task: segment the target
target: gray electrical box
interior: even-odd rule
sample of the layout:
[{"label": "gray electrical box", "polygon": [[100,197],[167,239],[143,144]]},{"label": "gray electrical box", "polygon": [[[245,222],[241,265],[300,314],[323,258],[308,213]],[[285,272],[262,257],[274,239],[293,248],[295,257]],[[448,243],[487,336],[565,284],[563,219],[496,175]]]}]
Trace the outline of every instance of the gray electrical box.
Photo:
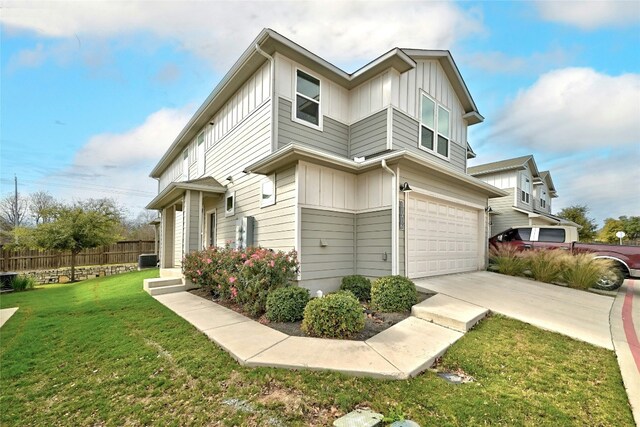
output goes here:
[{"label": "gray electrical box", "polygon": [[243,249],[254,245],[254,217],[243,217],[236,220],[236,249]]}]

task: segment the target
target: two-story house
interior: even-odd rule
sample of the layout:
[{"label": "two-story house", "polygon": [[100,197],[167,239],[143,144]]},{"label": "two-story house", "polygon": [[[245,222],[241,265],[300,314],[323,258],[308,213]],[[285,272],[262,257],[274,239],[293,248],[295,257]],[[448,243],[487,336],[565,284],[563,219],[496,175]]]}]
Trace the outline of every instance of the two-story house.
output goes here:
[{"label": "two-story house", "polygon": [[334,290],[344,275],[361,274],[370,277],[398,274],[413,278],[484,269],[488,232],[487,200],[507,193],[467,174],[467,157],[473,155],[467,143],[467,127],[483,120],[449,52],[394,48],[350,75],[272,30],[265,29],[255,39],[187,124],[150,174],[158,181],[158,194],[147,207],[161,212],[161,268],[178,268],[185,253],[212,245],[260,246],[280,250],[297,249],[301,266],[298,283],[310,289]]},{"label": "two-story house", "polygon": [[506,196],[495,197],[490,199],[491,235],[497,234],[511,227],[527,225],[566,225],[580,227],[576,223],[552,215],[552,199],[558,197],[556,190],[549,171],[538,171],[533,155],[519,157],[488,163],[467,168],[469,174],[487,183],[507,192]]}]

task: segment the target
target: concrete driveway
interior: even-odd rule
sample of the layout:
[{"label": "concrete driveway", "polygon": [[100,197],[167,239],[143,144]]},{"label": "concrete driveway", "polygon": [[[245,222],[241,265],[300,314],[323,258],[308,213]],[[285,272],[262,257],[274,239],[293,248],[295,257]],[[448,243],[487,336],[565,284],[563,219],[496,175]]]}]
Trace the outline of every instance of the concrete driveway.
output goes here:
[{"label": "concrete driveway", "polygon": [[516,277],[483,271],[413,280],[417,287],[454,297],[489,309],[493,312],[526,322],[541,328],[563,334],[610,350],[614,349],[611,336],[609,316],[614,298]]}]

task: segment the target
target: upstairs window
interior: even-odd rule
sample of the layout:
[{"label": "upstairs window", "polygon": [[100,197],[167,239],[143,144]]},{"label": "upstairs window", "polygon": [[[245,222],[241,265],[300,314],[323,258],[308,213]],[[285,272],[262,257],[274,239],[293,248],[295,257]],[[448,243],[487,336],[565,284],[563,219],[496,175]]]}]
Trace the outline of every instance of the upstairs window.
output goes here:
[{"label": "upstairs window", "polygon": [[205,171],[205,137],[204,132],[201,132],[197,139],[197,173],[198,177],[204,176]]},{"label": "upstairs window", "polygon": [[297,70],[296,89],[296,105],[295,118],[315,126],[320,126],[320,80],[302,71]]},{"label": "upstairs window", "polygon": [[434,152],[438,155],[445,158],[449,159],[450,123],[450,112],[443,107],[438,105],[436,109],[436,102],[423,93],[421,96],[421,115],[420,138],[420,147]]},{"label": "upstairs window", "polygon": [[527,175],[523,174],[521,176],[521,201],[527,204],[531,203],[530,202],[531,183],[530,179]]},{"label": "upstairs window", "polygon": [[189,166],[188,149],[183,150],[183,155],[182,176],[182,180],[185,181],[189,180]]},{"label": "upstairs window", "polygon": [[547,202],[547,193],[543,189],[540,200],[540,204],[541,208],[545,208],[546,210]]}]

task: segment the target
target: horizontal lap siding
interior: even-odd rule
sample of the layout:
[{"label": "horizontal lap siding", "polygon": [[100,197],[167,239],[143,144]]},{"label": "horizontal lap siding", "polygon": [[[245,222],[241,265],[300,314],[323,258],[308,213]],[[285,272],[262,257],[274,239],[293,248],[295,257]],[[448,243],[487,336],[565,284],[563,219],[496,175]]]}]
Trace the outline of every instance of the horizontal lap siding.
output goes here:
[{"label": "horizontal lap siding", "polygon": [[511,227],[529,224],[529,220],[528,215],[513,209],[514,195],[514,189],[505,189],[510,194],[507,196],[495,198],[489,200],[489,205],[494,213],[491,216],[491,223],[490,234],[493,236]]},{"label": "horizontal lap siding", "polygon": [[[392,245],[391,240],[391,209],[373,212],[356,214],[356,274],[372,277],[378,277],[391,274]],[[383,261],[383,255],[385,251],[387,254],[387,260]]]},{"label": "horizontal lap siding", "polygon": [[419,122],[397,110],[393,110],[392,139],[393,149],[398,150],[406,150],[428,158],[442,165],[461,172],[466,172],[466,147],[461,146],[452,140],[450,143],[450,156],[448,161],[430,153],[429,151],[418,148],[419,142]]},{"label": "horizontal lap siding", "polygon": [[220,200],[216,210],[219,219],[217,233],[218,246],[222,246],[227,242],[235,243],[235,232],[236,220],[245,216],[254,216],[254,245],[276,250],[291,251],[295,246],[295,166],[276,172],[275,176],[276,184],[276,205],[261,208],[261,201],[260,186],[265,177],[258,175],[252,175],[234,188],[236,192],[236,200],[235,215],[225,218],[224,200]]},{"label": "horizontal lap siding", "polygon": [[[302,208],[301,213],[301,258],[302,262],[301,271],[301,280],[333,278],[354,274],[354,248],[355,218],[354,214],[322,210]],[[321,238],[325,241],[327,246],[321,248],[320,243]]]},{"label": "horizontal lap siding", "polygon": [[293,142],[299,143],[343,157],[348,157],[348,148],[349,130],[348,126],[330,118],[325,116],[323,119],[323,130],[318,130],[293,121],[292,118],[292,103],[285,99],[279,98],[278,123],[278,148],[281,148]]},{"label": "horizontal lap siding", "polygon": [[455,198],[470,203],[478,205],[485,206],[487,197],[473,190],[470,190],[468,186],[460,182],[455,178],[449,178],[425,168],[417,169],[415,166],[407,164],[401,164],[400,169],[400,177],[399,182],[408,182],[410,186],[419,188],[445,196]]},{"label": "horizontal lap siding", "polygon": [[350,151],[349,158],[358,157],[370,155],[381,152],[387,148],[387,110],[383,110],[353,124],[350,128]]}]

